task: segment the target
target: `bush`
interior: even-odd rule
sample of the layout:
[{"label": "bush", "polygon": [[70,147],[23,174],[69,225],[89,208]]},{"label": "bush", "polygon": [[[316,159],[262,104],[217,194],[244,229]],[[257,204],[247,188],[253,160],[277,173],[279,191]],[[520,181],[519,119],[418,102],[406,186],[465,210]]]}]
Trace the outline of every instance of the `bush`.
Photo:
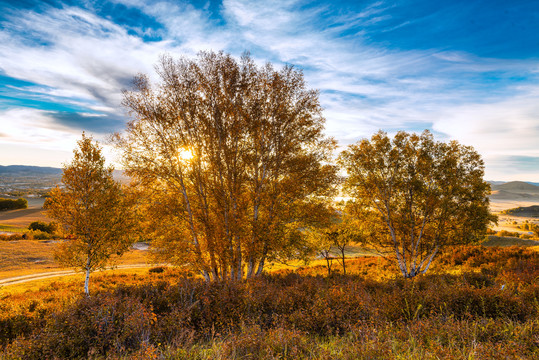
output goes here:
[{"label": "bush", "polygon": [[[420,276],[413,279],[375,279],[379,272],[389,271],[386,267],[392,265],[377,258],[350,259],[350,269],[362,274],[367,269],[367,276],[351,275],[320,276],[324,268],[301,268],[301,274],[284,271],[243,282],[206,283],[200,279],[177,276],[180,272],[170,268],[161,273],[152,270],[144,275],[148,280],[137,285],[120,284],[110,291],[112,280],[103,281],[102,289],[90,298],[77,298],[71,305],[47,311],[43,302],[7,307],[9,297],[3,297],[0,305],[0,345],[7,344],[3,354],[10,358],[202,358],[290,359],[301,358],[340,359],[405,357],[410,358],[468,358],[473,353],[476,358],[509,357],[511,353],[531,359],[539,350],[536,336],[539,324],[539,252],[526,248],[486,248],[479,246],[456,247],[441,256],[433,266],[453,270],[453,274],[443,273]],[[120,283],[130,276],[123,274],[113,280]],[[49,295],[53,304],[58,300]]]},{"label": "bush", "polygon": [[149,272],[152,273],[163,273],[165,270],[165,268],[161,266],[157,266],[159,267],[154,267],[149,269]]},{"label": "bush", "polygon": [[20,198],[16,200],[10,199],[0,198],[0,211],[8,210],[21,209],[25,209],[28,207],[28,203],[26,199],[22,198]]},{"label": "bush", "polygon": [[46,222],[38,221],[33,221],[28,227],[29,230],[39,230],[39,231],[47,233],[52,234],[57,231],[58,225],[54,222],[50,222],[48,225]]}]

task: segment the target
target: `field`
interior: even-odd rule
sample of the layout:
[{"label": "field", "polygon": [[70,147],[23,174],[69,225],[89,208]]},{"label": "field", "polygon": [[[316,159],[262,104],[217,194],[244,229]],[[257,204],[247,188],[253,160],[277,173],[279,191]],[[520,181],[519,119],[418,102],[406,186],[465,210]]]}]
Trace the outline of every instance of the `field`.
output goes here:
[{"label": "field", "polygon": [[326,277],[324,266],[301,267],[295,271],[281,270],[254,280],[240,283],[208,284],[186,272],[170,268],[140,269],[133,273],[121,272],[94,274],[91,298],[81,295],[82,279],[66,278],[32,285],[20,284],[0,289],[0,342],[4,358],[42,359],[47,358],[144,359],[531,359],[539,357],[539,252],[533,248],[488,248],[477,246],[454,248],[436,261],[431,274],[408,281],[399,278],[393,263],[378,257],[364,257],[348,261],[351,274]]},{"label": "field", "polygon": [[45,200],[44,198],[35,197],[27,198],[28,204],[28,208],[24,209],[5,211],[0,211],[0,231],[9,231],[26,229],[31,222],[36,221],[43,221],[48,222],[52,221],[41,212],[43,211],[42,207]]},{"label": "field", "polygon": [[[54,249],[58,240],[46,240],[42,241],[17,239],[9,241],[0,241],[0,287],[25,282],[48,279],[54,280],[59,276],[68,276],[74,279],[82,279],[82,274],[73,275],[75,271],[63,267],[54,260]],[[13,234],[23,234],[31,222],[38,221],[51,222],[42,212],[43,198],[29,197],[28,202],[28,209],[5,211],[0,213],[0,235]],[[119,271],[136,272],[136,268],[147,268],[153,265],[148,264],[147,244],[136,244],[136,246],[121,257],[113,259],[112,265]]]},{"label": "field", "polygon": [[[82,294],[83,275],[61,267],[54,261],[53,252],[56,241],[14,240],[1,242],[0,253],[0,359],[86,358],[95,359],[477,359],[533,359],[539,356],[539,242],[518,237],[491,236],[480,246],[453,247],[436,259],[428,274],[411,280],[403,280],[392,260],[373,256],[356,245],[348,250],[347,275],[342,275],[340,263],[333,261],[333,275],[328,277],[324,260],[315,260],[310,263],[270,264],[267,274],[257,279],[236,283],[207,284],[190,272],[176,268],[148,264],[148,252],[141,243],[116,261],[117,268],[92,274],[89,299]],[[34,220],[48,221],[41,212],[42,199],[33,199],[29,209],[0,213],[0,231],[21,232]],[[524,221],[538,221],[530,214],[521,212],[500,213],[507,208],[495,201],[492,209],[499,209],[502,222],[499,228],[518,233]],[[528,204],[516,201],[511,208]]]}]

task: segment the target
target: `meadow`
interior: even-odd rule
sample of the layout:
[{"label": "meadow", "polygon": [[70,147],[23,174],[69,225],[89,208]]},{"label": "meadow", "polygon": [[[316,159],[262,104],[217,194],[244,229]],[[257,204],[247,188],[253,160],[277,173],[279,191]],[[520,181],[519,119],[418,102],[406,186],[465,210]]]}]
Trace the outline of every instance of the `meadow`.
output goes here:
[{"label": "meadow", "polygon": [[176,268],[159,267],[93,274],[91,297],[83,297],[80,276],[9,286],[0,289],[0,334],[1,358],[10,359],[76,358],[109,359],[437,359],[533,359],[539,356],[539,254],[536,247],[498,247],[464,246],[450,249],[437,259],[430,273],[411,280],[401,279],[393,262],[377,257],[365,257],[348,260],[346,276],[337,273],[327,278],[325,266],[315,265],[274,271],[259,278],[242,282],[206,283],[192,274]]},{"label": "meadow", "polygon": [[[323,260],[313,260],[307,265],[296,261],[287,265],[272,263],[263,277],[244,281],[207,283],[187,270],[150,264],[148,251],[134,248],[115,261],[116,269],[92,273],[89,298],[82,293],[83,275],[61,267],[54,260],[55,240],[14,240],[1,242],[0,253],[0,359],[405,359],[533,359],[539,357],[539,243],[530,239],[492,235],[480,245],[447,248],[434,262],[428,274],[404,280],[392,260],[370,255],[358,245],[349,247],[346,276],[335,259],[330,277]],[[23,233],[30,220],[47,220],[40,212],[17,210],[18,214],[4,214],[3,229],[16,234]],[[19,276],[29,276],[22,282],[1,282]],[[518,230],[515,220],[507,219],[507,227]],[[46,278],[46,273],[55,273],[61,277]],[[517,216],[518,226],[524,220]]]}]

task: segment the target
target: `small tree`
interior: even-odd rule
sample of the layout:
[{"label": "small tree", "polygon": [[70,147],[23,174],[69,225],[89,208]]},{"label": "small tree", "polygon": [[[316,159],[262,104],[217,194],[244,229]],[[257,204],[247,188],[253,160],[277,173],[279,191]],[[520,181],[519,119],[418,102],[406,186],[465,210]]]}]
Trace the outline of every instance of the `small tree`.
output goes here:
[{"label": "small tree", "polygon": [[353,226],[354,224],[348,218],[347,214],[342,220],[342,222],[334,225],[332,228],[327,230],[332,238],[333,245],[338,249],[339,253],[339,261],[341,264],[343,270],[343,274],[346,275],[346,251],[350,244],[350,243],[355,242],[361,241],[363,237],[360,229],[354,228]]},{"label": "small tree", "polygon": [[69,236],[69,240],[61,244],[57,250],[55,255],[58,261],[66,265],[80,269],[86,272],[84,291],[88,295],[89,276],[92,271],[105,267],[110,258],[114,254],[120,255],[129,248],[133,241],[130,233],[133,223],[133,219],[128,202],[120,184],[113,179],[113,167],[105,167],[105,160],[98,145],[83,133],[82,138],[78,143],[78,149],[74,149],[74,157],[71,163],[64,166],[62,180],[64,188],[57,187],[51,191],[50,197],[46,201],[44,205],[47,215],[57,221],[65,234]]},{"label": "small tree", "polygon": [[381,229],[373,236],[368,236],[365,240],[376,246],[384,253],[393,254],[404,277],[410,278],[427,271],[435,255],[448,245],[469,243],[484,237],[488,224],[496,219],[488,212],[490,185],[483,180],[484,166],[481,157],[472,147],[464,146],[455,141],[447,143],[434,141],[432,134],[426,131],[419,135],[400,132],[391,140],[385,132],[380,131],[369,140],[365,139],[350,147],[340,155],[339,162],[348,172],[345,190],[355,200],[352,206],[357,217],[373,224],[373,228]]},{"label": "small tree", "polygon": [[309,239],[309,243],[311,247],[313,252],[317,258],[320,257],[326,261],[326,268],[328,272],[328,276],[330,276],[332,271],[334,256],[331,251],[334,244],[331,231],[327,228],[322,229],[310,228],[308,235]]}]

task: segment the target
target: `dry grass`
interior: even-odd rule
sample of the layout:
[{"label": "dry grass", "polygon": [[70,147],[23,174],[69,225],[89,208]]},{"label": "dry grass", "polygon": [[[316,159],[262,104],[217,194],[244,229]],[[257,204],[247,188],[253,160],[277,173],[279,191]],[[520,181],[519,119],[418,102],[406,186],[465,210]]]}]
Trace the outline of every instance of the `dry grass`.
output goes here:
[{"label": "dry grass", "polygon": [[7,272],[11,273],[15,271],[20,273],[25,272],[29,273],[54,269],[60,268],[54,260],[53,253],[55,244],[49,241],[19,240],[21,241],[6,241],[1,243],[0,250],[0,278],[10,277],[3,274]]},{"label": "dry grass", "polygon": [[[539,267],[539,255],[529,247],[496,248],[469,246],[450,249],[441,255],[434,266],[442,271],[410,280],[380,275],[396,273],[395,265],[377,257],[363,257],[350,260],[351,275],[324,277],[325,270],[316,266],[302,269],[297,272],[284,271],[244,282],[206,284],[201,280],[179,275],[181,270],[169,268],[160,273],[148,270],[103,272],[92,275],[90,298],[82,296],[82,277],[72,277],[0,289],[0,341],[7,346],[0,350],[0,357],[32,359],[55,358],[142,359],[464,359],[535,359],[539,353],[539,311],[537,278]],[[457,270],[460,274],[448,275],[447,270]]]},{"label": "dry grass", "polygon": [[[65,270],[65,268],[59,265],[54,259],[54,251],[56,243],[52,241],[17,240],[19,241],[6,241],[1,243],[0,250],[0,279],[26,275],[61,270]],[[147,251],[133,249],[124,254],[124,255],[113,260],[113,264],[120,265],[147,264],[147,255]]]},{"label": "dry grass", "polygon": [[492,236],[488,236],[488,240],[485,241],[481,244],[484,246],[500,246],[504,247],[509,246],[539,246],[539,241],[523,239],[518,238],[514,237],[504,237],[496,236],[490,235]]},{"label": "dry grass", "polygon": [[[58,289],[64,291],[71,291],[76,294],[82,293],[84,284],[84,273],[74,273],[76,274],[67,275],[60,277],[53,277],[5,286],[0,286],[0,298],[8,296],[16,296],[26,294],[38,293],[47,289]],[[140,278],[148,275],[149,268],[127,268],[126,269],[118,268],[99,271],[92,273],[90,283],[90,291],[101,290],[119,282],[114,279],[121,278],[123,284],[134,284],[138,283]]]},{"label": "dry grass", "polygon": [[[28,208],[24,209],[5,211],[0,211],[0,225],[6,225],[18,228],[27,228],[30,223],[36,221],[40,221],[49,222],[52,220],[43,214],[43,208],[44,198],[29,198],[28,201]],[[3,231],[9,231],[8,229]]]}]

